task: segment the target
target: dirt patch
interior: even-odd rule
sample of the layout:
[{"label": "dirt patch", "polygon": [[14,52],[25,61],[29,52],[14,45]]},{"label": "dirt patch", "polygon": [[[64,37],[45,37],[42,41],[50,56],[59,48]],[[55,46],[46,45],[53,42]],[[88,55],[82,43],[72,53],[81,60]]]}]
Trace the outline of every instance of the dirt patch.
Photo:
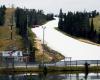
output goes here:
[{"label": "dirt patch", "polygon": [[[94,42],[85,39],[78,39],[79,41],[84,42],[89,44],[96,45],[96,46],[100,46],[100,44],[94,43]],[[76,38],[77,39],[77,38]]]},{"label": "dirt patch", "polygon": [[[39,40],[38,38],[35,38],[35,47],[36,47],[36,52],[35,52],[36,60],[38,62],[44,61],[44,62],[55,62],[55,61],[58,61],[64,59],[64,56],[57,52],[57,51],[55,51],[49,48],[48,46],[42,44],[41,40]],[[44,48],[44,49],[43,48]],[[44,50],[44,51],[43,51]]]}]

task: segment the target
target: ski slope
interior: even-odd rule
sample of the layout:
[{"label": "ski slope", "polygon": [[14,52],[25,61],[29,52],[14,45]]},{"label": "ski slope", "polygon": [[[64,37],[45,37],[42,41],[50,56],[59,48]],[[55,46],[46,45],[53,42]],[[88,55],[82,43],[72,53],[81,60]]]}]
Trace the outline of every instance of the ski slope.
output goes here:
[{"label": "ski slope", "polygon": [[100,47],[95,45],[90,44],[82,42],[79,41],[75,39],[65,35],[62,33],[56,30],[55,27],[59,26],[58,25],[58,18],[57,18],[54,20],[50,21],[44,25],[34,28],[32,28],[32,31],[36,34],[37,38],[41,40],[42,42],[43,38],[43,30],[42,26],[45,27],[46,27],[45,30],[44,38],[45,42],[45,44],[54,50],[58,51],[59,52],[66,57],[72,57],[72,60],[100,60]]}]

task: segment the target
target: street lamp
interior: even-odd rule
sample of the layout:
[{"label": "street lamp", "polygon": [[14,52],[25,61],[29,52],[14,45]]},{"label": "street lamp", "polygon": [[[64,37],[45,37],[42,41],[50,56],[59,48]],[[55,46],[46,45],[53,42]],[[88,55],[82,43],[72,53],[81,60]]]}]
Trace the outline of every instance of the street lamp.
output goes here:
[{"label": "street lamp", "polygon": [[43,68],[44,66],[44,41],[45,31],[46,27],[44,26],[42,26],[43,32],[43,53],[42,62]]}]

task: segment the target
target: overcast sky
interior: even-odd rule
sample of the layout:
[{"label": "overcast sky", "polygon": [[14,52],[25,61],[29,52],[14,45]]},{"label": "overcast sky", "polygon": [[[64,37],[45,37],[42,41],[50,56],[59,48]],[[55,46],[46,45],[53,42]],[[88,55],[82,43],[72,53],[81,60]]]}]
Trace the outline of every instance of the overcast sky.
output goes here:
[{"label": "overcast sky", "polygon": [[39,9],[43,9],[45,13],[46,11],[46,13],[49,12],[54,13],[58,13],[60,8],[64,9],[63,10],[63,12],[72,11],[81,11],[88,10],[89,11],[94,10],[98,10],[100,13],[100,0],[0,0],[0,5],[5,4],[5,5],[10,7],[13,3],[16,7],[17,6],[29,8]]}]

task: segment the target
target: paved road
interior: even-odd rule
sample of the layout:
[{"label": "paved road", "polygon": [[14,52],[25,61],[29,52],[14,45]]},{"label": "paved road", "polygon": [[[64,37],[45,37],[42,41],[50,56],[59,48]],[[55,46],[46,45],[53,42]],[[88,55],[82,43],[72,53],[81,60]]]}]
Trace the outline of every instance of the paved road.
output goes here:
[{"label": "paved road", "polygon": [[[56,26],[57,28],[58,24],[58,18],[56,18],[56,20],[49,21],[49,22],[44,25],[42,25],[42,26],[46,26],[45,33],[45,42],[47,45],[48,46],[53,49],[59,52],[65,56],[66,57],[72,57],[73,60],[100,60],[100,46],[97,46],[89,44],[82,42],[79,41],[63,34],[55,29]],[[43,35],[43,30],[41,26],[39,27],[35,28],[32,28],[32,31],[37,35],[38,39],[43,40],[43,37],[42,33]]]}]

